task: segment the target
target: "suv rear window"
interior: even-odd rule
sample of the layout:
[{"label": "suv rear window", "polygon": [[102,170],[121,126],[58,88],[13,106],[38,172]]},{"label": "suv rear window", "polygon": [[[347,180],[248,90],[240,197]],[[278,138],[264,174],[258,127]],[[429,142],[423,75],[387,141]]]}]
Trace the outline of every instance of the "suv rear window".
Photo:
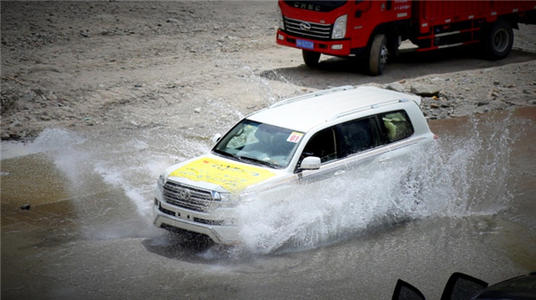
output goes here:
[{"label": "suv rear window", "polygon": [[401,111],[390,112],[379,115],[381,125],[382,125],[385,136],[388,143],[397,141],[406,138],[410,136],[414,133],[414,129],[405,111],[401,110]]}]

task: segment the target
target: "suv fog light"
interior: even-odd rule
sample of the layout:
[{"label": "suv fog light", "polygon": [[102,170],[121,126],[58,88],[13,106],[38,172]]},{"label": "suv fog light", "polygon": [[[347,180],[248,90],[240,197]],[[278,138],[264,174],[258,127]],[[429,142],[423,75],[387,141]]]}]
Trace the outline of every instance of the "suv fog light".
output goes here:
[{"label": "suv fog light", "polygon": [[344,47],[343,46],[342,44],[335,44],[331,46],[331,49],[336,50],[340,50]]},{"label": "suv fog light", "polygon": [[278,34],[278,39],[280,40],[284,40],[284,36],[280,34]]}]

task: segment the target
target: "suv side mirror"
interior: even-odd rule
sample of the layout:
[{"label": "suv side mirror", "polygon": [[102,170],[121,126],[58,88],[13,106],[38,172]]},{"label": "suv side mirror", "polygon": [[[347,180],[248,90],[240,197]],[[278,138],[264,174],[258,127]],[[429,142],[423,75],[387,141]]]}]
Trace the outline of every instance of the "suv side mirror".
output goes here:
[{"label": "suv side mirror", "polygon": [[303,159],[300,165],[300,169],[303,170],[317,170],[319,169],[321,165],[321,161],[319,157],[312,156],[308,156]]},{"label": "suv side mirror", "polygon": [[221,139],[222,135],[218,133],[217,133],[212,137],[211,141],[214,143],[220,142],[218,141]]}]

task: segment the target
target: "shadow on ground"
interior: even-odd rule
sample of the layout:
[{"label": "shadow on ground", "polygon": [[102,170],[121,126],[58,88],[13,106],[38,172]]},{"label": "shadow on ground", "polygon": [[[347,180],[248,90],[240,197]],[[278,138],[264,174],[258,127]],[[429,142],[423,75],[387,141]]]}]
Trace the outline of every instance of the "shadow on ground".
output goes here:
[{"label": "shadow on ground", "polygon": [[322,56],[319,65],[316,69],[311,69],[302,64],[292,67],[280,68],[264,71],[259,75],[267,79],[293,83],[295,85],[321,89],[348,84],[354,85],[373,82],[378,83],[387,83],[404,79],[418,77],[433,74],[438,74],[494,67],[515,63],[525,62],[536,59],[536,53],[525,52],[518,50],[513,50],[507,58],[496,61],[481,59],[477,50],[462,48],[425,53],[410,52],[401,54],[387,65],[382,76],[371,76],[367,74],[366,61],[354,59]]}]

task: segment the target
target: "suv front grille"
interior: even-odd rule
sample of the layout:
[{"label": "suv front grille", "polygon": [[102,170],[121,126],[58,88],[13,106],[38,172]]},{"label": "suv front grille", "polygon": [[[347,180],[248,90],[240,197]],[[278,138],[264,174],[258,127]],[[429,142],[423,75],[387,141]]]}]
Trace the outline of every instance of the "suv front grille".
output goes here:
[{"label": "suv front grille", "polygon": [[[313,23],[305,21],[287,18],[285,16],[284,20],[285,30],[290,33],[308,38],[313,38],[327,40],[331,38],[332,25],[328,24],[323,24]],[[304,24],[303,26],[300,24]]]},{"label": "suv front grille", "polygon": [[170,204],[180,207],[185,208],[196,211],[206,212],[209,207],[214,201],[210,191],[191,187],[174,182],[170,181],[167,181],[164,186],[163,191],[163,196],[165,201]]}]

